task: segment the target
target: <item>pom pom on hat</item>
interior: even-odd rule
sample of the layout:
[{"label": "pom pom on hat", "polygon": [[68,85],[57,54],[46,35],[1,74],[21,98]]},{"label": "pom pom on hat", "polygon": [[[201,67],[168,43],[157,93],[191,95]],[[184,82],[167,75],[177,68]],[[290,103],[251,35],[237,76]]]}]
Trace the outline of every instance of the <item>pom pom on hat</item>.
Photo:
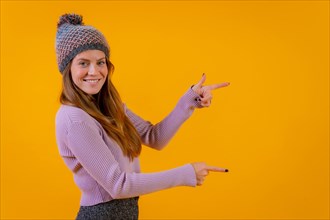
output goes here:
[{"label": "pom pom on hat", "polygon": [[89,50],[94,50],[96,49],[104,52],[106,57],[109,58],[110,50],[109,46],[105,38],[102,33],[95,28],[91,26],[84,25],[82,21],[82,16],[75,14],[63,14],[60,18],[57,24],[57,30],[55,48],[56,46],[56,54],[58,67],[60,72],[63,73],[63,71],[73,58],[78,54],[84,51]]},{"label": "pom pom on hat", "polygon": [[66,23],[74,25],[83,25],[82,19],[84,18],[80,15],[74,14],[65,14],[61,16],[59,21],[57,25],[57,27],[58,29],[61,25]]}]

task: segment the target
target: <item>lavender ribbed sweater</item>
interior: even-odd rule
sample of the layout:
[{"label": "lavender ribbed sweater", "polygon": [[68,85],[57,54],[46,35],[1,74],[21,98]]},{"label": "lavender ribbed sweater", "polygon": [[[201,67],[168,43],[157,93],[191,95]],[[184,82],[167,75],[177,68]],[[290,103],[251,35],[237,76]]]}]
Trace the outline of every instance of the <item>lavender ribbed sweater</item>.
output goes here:
[{"label": "lavender ribbed sweater", "polygon": [[[196,178],[194,169],[190,163],[173,169],[160,172],[150,173],[140,173],[139,159],[135,158],[133,161],[129,161],[128,157],[124,156],[120,148],[106,133],[100,124],[83,110],[72,106],[62,105],[58,111],[56,117],[56,137],[60,154],[68,168],[73,172],[75,182],[82,192],[81,205],[88,206],[120,198],[129,198],[177,186],[196,186]],[[189,89],[181,98],[172,112],[164,119],[160,122],[154,125],[149,122],[144,120],[125,107],[126,114],[137,130],[140,135],[143,144],[159,150],[163,148],[175,134],[184,121],[188,119],[192,113],[195,107],[202,107],[196,100],[199,96],[193,90]]]}]

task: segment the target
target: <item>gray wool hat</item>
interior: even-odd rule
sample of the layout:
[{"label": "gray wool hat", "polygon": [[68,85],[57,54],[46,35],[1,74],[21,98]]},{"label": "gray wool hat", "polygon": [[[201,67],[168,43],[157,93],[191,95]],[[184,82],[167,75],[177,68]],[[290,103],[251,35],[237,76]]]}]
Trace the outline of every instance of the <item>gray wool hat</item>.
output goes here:
[{"label": "gray wool hat", "polygon": [[62,73],[70,61],[78,54],[86,50],[95,49],[100,50],[104,52],[107,58],[109,58],[110,49],[108,44],[105,38],[102,33],[95,28],[91,26],[85,26],[82,21],[82,16],[75,14],[65,14],[61,16],[57,25],[56,44],[55,42],[57,62],[59,70]]}]

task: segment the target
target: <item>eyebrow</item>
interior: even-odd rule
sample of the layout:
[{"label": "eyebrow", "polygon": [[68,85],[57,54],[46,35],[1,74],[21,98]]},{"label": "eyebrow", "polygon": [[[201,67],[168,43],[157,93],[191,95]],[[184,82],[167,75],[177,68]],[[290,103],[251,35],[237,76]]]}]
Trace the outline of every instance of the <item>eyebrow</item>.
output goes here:
[{"label": "eyebrow", "polygon": [[[88,59],[84,58],[80,58],[76,61],[91,61]],[[105,59],[105,57],[103,57],[97,60],[98,61]]]}]

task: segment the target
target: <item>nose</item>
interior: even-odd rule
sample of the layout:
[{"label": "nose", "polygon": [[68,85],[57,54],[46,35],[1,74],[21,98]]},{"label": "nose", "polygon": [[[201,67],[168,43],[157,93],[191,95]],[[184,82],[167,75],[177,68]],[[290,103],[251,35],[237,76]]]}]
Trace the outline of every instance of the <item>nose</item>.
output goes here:
[{"label": "nose", "polygon": [[93,75],[96,74],[97,68],[93,65],[95,64],[91,64],[89,67],[88,73],[89,75]]}]

